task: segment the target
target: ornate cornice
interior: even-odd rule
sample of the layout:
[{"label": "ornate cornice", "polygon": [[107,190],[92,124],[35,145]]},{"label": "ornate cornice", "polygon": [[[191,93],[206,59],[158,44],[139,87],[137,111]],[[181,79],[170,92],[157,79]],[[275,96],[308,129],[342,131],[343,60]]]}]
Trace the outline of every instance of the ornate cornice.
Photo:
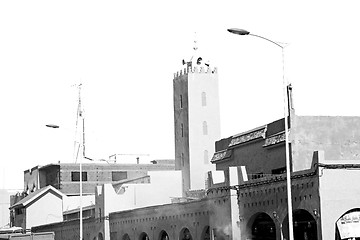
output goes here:
[{"label": "ornate cornice", "polygon": [[226,151],[222,151],[222,152],[215,153],[211,161],[216,161],[220,160],[224,158],[226,154]]},{"label": "ornate cornice", "polygon": [[265,139],[265,144],[262,146],[265,147],[277,144],[281,142],[285,142],[286,136],[285,137],[285,132],[283,132]]},{"label": "ornate cornice", "polygon": [[231,150],[221,150],[223,151],[219,151],[214,154],[212,160],[211,158],[211,162],[214,162],[223,160],[230,157],[231,155]]},{"label": "ornate cornice", "polygon": [[[210,188],[207,191],[207,193],[218,190],[224,189],[229,190],[227,189],[232,189],[237,190],[266,185],[270,185],[277,182],[285,182],[286,180],[286,176],[287,175],[284,174],[280,175],[275,175],[271,177],[255,180],[251,180],[247,182],[237,185],[229,186],[225,186]],[[298,173],[291,176],[291,180],[306,178],[312,177],[316,176],[318,170],[314,169],[310,169],[312,170],[303,171],[302,173]]]},{"label": "ornate cornice", "polygon": [[233,136],[233,137],[228,147],[231,147],[236,145],[254,140],[260,138],[265,138],[267,128],[265,126],[265,128],[245,134],[238,136]]}]

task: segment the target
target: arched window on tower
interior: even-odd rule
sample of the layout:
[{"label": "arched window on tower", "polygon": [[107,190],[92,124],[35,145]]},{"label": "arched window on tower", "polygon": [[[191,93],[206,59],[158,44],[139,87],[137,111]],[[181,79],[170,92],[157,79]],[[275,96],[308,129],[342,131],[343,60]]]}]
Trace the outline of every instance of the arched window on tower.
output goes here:
[{"label": "arched window on tower", "polygon": [[181,110],[183,107],[183,97],[184,96],[180,95],[179,104]]},{"label": "arched window on tower", "polygon": [[206,92],[202,92],[201,97],[202,102],[202,106],[206,106],[207,105]]},{"label": "arched window on tower", "polygon": [[184,137],[184,126],[182,122],[180,126],[181,130],[180,128],[181,133],[181,137]]},{"label": "arched window on tower", "polygon": [[184,153],[181,153],[181,165],[183,168],[185,164],[184,159]]},{"label": "arched window on tower", "polygon": [[209,164],[208,150],[204,150],[204,164]]},{"label": "arched window on tower", "polygon": [[208,129],[207,122],[205,121],[203,121],[203,135],[208,135]]}]

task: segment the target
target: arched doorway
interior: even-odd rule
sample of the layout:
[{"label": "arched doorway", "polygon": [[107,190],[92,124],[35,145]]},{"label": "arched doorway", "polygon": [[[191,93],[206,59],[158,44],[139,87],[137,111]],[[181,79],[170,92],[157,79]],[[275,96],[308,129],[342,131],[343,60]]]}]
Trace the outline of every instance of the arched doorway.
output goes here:
[{"label": "arched doorway", "polygon": [[159,238],[159,240],[169,240],[169,237],[166,231],[162,230],[160,233]]},{"label": "arched doorway", "polygon": [[201,240],[210,240],[210,228],[209,226],[205,226],[202,232],[201,236]]},{"label": "arched doorway", "polygon": [[103,235],[100,231],[98,234],[98,240],[103,240],[104,238],[103,239]]},{"label": "arched doorway", "polygon": [[335,238],[336,240],[347,239],[354,239],[359,240],[360,238],[360,208],[355,208],[357,209],[352,209],[346,212],[336,221],[335,226]]},{"label": "arched doorway", "polygon": [[226,229],[220,228],[214,228],[213,231],[213,238],[217,240],[225,240],[229,239],[229,236],[223,231]]},{"label": "arched doorway", "polygon": [[252,239],[257,240],[276,240],[276,229],[275,224],[273,220],[268,214],[264,213],[259,213],[255,218],[252,224],[251,229]]},{"label": "arched doorway", "polygon": [[183,228],[180,232],[179,236],[179,240],[191,240],[193,239],[190,232],[188,228]]},{"label": "arched doorway", "polygon": [[122,240],[130,240],[130,238],[128,234],[124,234],[122,238]]},{"label": "arched doorway", "polygon": [[139,237],[139,240],[149,240],[149,239],[148,235],[144,232],[142,232]]},{"label": "arched doorway", "polygon": [[[316,221],[311,214],[307,211],[303,209],[298,209],[293,212],[293,225],[294,239],[297,240],[317,240],[317,225]],[[284,220],[282,226],[283,224],[283,231],[284,237],[288,239],[289,234],[288,225],[288,215]]]}]

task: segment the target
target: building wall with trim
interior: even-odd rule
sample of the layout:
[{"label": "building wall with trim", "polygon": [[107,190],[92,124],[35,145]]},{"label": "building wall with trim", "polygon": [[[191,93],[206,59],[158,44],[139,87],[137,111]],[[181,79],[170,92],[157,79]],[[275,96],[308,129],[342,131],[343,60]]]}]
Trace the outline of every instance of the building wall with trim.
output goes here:
[{"label": "building wall with trim", "polygon": [[[335,239],[336,229],[336,224],[340,217],[349,211],[357,209],[358,212],[360,208],[360,188],[358,182],[360,182],[360,161],[339,161],[323,160],[322,163],[331,164],[342,162],[343,164],[347,164],[348,167],[340,168],[329,168],[325,166],[319,166],[319,182],[320,204],[321,206],[320,211],[322,234],[323,239]],[[354,164],[359,166],[354,169]]]},{"label": "building wall with trim", "polygon": [[290,137],[293,161],[293,170],[297,171],[310,168],[311,166],[313,151],[324,151],[325,159],[334,160],[360,160],[360,117],[342,116],[292,116],[292,125]]},{"label": "building wall with trim", "polygon": [[63,221],[62,197],[59,198],[59,196],[50,191],[44,195],[37,200],[33,202],[33,203],[26,207],[26,228],[30,228],[34,226],[50,223]]}]

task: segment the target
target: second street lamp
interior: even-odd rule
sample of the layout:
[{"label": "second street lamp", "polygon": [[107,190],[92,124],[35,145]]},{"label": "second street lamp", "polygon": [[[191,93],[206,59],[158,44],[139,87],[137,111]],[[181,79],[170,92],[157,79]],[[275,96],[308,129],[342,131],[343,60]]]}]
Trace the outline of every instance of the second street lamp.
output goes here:
[{"label": "second street lamp", "polygon": [[282,52],[282,61],[283,83],[284,105],[284,126],[285,142],[286,164],[287,198],[288,211],[289,229],[289,239],[294,240],[293,229],[292,203],[291,184],[291,171],[289,151],[289,147],[288,126],[288,114],[289,110],[288,101],[288,95],[287,90],[288,84],[285,77],[284,49],[285,46],[269,39],[258,35],[253,34],[246,30],[242,29],[234,28],[230,28],[232,29],[228,29],[229,32],[234,34],[241,35],[248,35],[260,38],[272,43],[281,48]]},{"label": "second street lamp", "polygon": [[46,127],[52,128],[56,128],[55,129],[60,127],[57,125],[51,124],[47,124]]},{"label": "second street lamp", "polygon": [[[82,200],[83,194],[83,181],[82,160],[86,158],[85,155],[85,124],[84,111],[82,106],[81,95],[81,88],[82,84],[79,84],[78,87],[79,91],[78,96],[78,108],[77,117],[80,117],[81,121],[79,121],[82,125],[82,130],[81,143],[79,147],[79,148],[82,147],[82,155],[79,159],[79,189],[79,218],[79,240],[83,240],[83,208],[82,204],[83,198]],[[46,127],[52,128],[56,129],[61,127],[59,125],[51,124],[46,124]],[[78,155],[77,153],[76,158],[77,160]],[[78,125],[78,120],[77,123]]]},{"label": "second street lamp", "polygon": [[[83,217],[82,208],[83,210],[82,203],[82,192],[83,188],[82,183],[82,158],[84,158],[84,156],[81,156],[79,162],[79,170],[80,174],[79,179],[79,190],[80,188],[79,197],[79,223],[79,239],[82,240],[83,238]],[[44,126],[51,128],[57,129],[61,127],[58,125],[51,124],[47,124]],[[84,139],[82,140],[83,144],[84,144]]]}]

